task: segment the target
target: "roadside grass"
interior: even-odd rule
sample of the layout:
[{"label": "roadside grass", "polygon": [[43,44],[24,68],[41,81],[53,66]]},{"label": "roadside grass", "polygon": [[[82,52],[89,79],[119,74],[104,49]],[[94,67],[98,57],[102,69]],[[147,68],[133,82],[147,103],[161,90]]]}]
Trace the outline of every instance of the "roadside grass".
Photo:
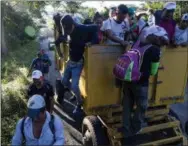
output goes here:
[{"label": "roadside grass", "polygon": [[7,56],[2,56],[1,63],[1,75],[2,91],[1,96],[2,94],[1,103],[1,145],[10,145],[13,134],[15,130],[16,124],[20,118],[24,117],[26,113],[27,108],[26,105],[26,91],[27,87],[30,82],[30,80],[27,76],[28,71],[30,64],[32,60],[36,55],[37,51],[37,44],[35,41],[31,41],[31,42],[23,46],[17,47],[15,49],[9,50]]}]

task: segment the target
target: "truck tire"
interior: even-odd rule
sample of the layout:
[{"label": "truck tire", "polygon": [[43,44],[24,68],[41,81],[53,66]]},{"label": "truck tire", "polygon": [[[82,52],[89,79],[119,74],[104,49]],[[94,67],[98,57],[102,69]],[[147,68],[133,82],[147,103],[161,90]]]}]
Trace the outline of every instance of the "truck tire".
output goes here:
[{"label": "truck tire", "polygon": [[99,119],[95,116],[88,116],[84,118],[82,125],[82,132],[83,140],[82,138],[83,144],[85,146],[99,146],[103,145],[101,146],[109,145],[109,141],[108,136],[106,130],[103,126]]},{"label": "truck tire", "polygon": [[188,136],[188,121],[186,121],[185,126],[185,131]]}]

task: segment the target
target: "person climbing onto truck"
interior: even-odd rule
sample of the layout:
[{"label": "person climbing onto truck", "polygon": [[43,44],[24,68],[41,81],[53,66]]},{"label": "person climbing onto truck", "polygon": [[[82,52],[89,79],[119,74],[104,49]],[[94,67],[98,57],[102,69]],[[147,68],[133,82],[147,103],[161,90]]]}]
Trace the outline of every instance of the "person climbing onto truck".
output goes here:
[{"label": "person climbing onto truck", "polygon": [[[60,44],[63,40],[66,40],[66,36],[70,35],[69,50],[69,54],[70,58],[67,63],[67,65],[64,71],[62,81],[63,86],[59,91],[62,93],[60,94],[64,96],[65,88],[67,88],[71,89],[74,93],[76,97],[77,101],[77,105],[74,111],[73,110],[73,114],[78,114],[83,112],[81,108],[83,104],[83,99],[80,94],[79,83],[80,78],[84,63],[84,58],[83,56],[86,43],[89,42],[96,43],[97,37],[96,39],[97,35],[96,32],[99,31],[99,27],[96,25],[82,25],[75,23],[71,16],[69,15],[65,15],[67,16],[62,17],[61,22],[62,30],[64,30],[63,36],[61,36],[57,39],[55,43],[56,45]],[[91,40],[88,40],[87,35],[93,33]],[[58,101],[61,103],[64,97],[60,96],[62,97],[58,97]],[[70,79],[72,79],[72,81],[70,84]]]},{"label": "person climbing onto truck", "polygon": [[[145,113],[147,109],[148,103],[148,94],[149,76],[152,75],[156,75],[156,74],[158,70],[160,57],[160,47],[161,47],[168,44],[168,39],[167,32],[162,28],[158,26],[150,26],[143,31],[145,31],[144,35],[145,39],[138,40],[138,42],[133,45],[133,50],[136,45],[142,49],[138,49],[140,50],[144,49],[144,47],[147,47],[146,51],[143,54],[141,61],[140,69],[141,75],[138,80],[134,81],[125,81],[123,87],[123,94],[124,92],[123,101],[123,128],[118,129],[126,134],[125,135],[126,137],[136,134],[140,132],[144,126],[145,122],[144,124]],[[134,104],[136,104],[136,109],[133,118],[131,118],[131,116],[133,109]]]},{"label": "person climbing onto truck", "polygon": [[38,94],[44,97],[46,102],[46,107],[47,111],[51,113],[53,112],[54,100],[54,91],[52,86],[46,79],[45,81],[41,71],[37,70],[35,70],[32,72],[32,76],[33,82],[29,87],[27,91],[28,98],[29,98],[34,95],[37,94]]},{"label": "person climbing onto truck", "polygon": [[12,146],[19,145],[27,145],[27,146],[31,145],[35,145],[44,146],[42,145],[49,146],[64,145],[64,131],[62,122],[60,118],[56,115],[51,114],[47,111],[46,110],[46,106],[44,98],[40,95],[37,95],[37,94],[32,96],[29,100],[27,104],[28,111],[27,116],[26,116],[18,121],[14,135],[12,139]]}]

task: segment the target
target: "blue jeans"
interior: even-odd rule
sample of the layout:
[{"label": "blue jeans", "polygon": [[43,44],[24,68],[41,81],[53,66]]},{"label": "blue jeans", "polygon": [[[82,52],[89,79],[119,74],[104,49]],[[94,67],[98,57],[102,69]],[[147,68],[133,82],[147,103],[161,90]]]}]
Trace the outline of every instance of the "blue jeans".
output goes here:
[{"label": "blue jeans", "polygon": [[[78,62],[74,62],[70,60],[67,63],[67,65],[64,72],[62,80],[63,85],[68,88],[72,90],[76,96],[78,105],[82,105],[83,104],[83,100],[80,94],[79,83],[80,78],[83,67],[83,60],[82,60]],[[70,84],[70,79],[72,79],[72,81]]]},{"label": "blue jeans", "polygon": [[[125,130],[125,131],[128,135],[132,133],[133,132],[138,132],[142,127],[144,123],[145,113],[147,109],[148,105],[148,86],[143,86],[139,84],[133,83],[124,83],[123,88],[124,95],[123,100],[123,126]],[[136,110],[133,116],[134,117],[131,117],[132,111],[133,113],[133,107],[135,103],[136,105]]]}]

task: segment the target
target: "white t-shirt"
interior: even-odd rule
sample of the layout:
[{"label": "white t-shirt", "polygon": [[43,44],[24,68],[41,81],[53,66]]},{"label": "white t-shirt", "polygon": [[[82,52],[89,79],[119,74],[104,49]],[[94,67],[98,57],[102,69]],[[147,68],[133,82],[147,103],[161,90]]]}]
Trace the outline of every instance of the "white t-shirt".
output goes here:
[{"label": "white t-shirt", "polygon": [[[127,23],[124,21],[122,23],[118,24],[113,18],[111,18],[107,19],[105,22],[104,20],[103,24],[101,28],[101,31],[111,30],[113,35],[121,39],[122,40],[124,40],[124,36],[125,32],[129,30],[128,27]],[[117,43],[112,41],[108,39],[106,43],[111,44],[117,44]]]},{"label": "white t-shirt", "polygon": [[177,25],[175,31],[175,37],[174,35],[175,39],[175,43],[178,45],[182,45],[180,44],[185,43],[188,45],[188,28],[184,30],[180,29]]},{"label": "white t-shirt", "polygon": [[150,27],[151,26],[155,25],[155,17],[152,13],[152,15],[149,15],[148,19],[148,23]]}]

